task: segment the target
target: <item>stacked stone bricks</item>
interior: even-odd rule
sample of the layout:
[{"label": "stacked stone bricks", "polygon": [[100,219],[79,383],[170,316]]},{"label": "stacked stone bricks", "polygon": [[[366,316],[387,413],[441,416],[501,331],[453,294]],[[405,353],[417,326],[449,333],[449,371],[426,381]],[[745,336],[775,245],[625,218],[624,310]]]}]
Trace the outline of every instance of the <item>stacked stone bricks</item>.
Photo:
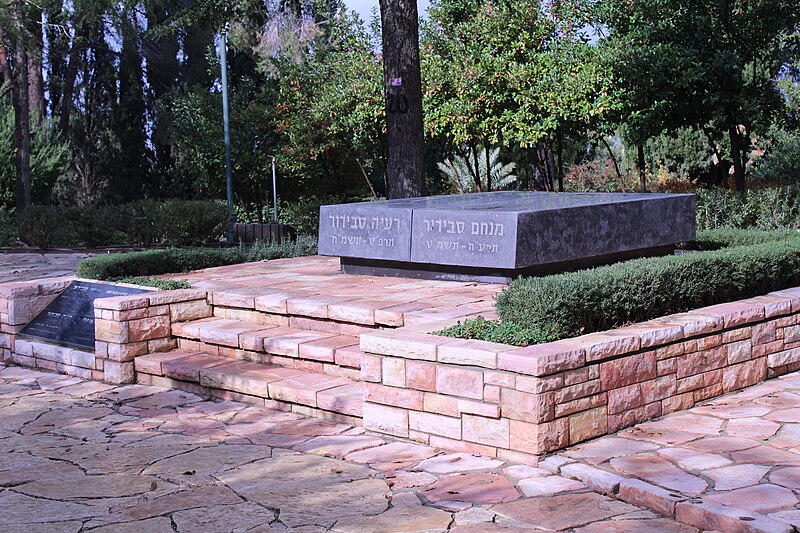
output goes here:
[{"label": "stacked stone bricks", "polygon": [[438,328],[430,327],[421,332],[398,330],[362,334],[362,379],[366,382],[364,424],[367,429],[443,447],[514,460],[526,460],[525,454],[539,455],[691,406],[708,399],[800,368],[800,289],[791,289],[752,299],[709,307],[608,331],[524,348],[473,340],[452,339],[425,333]]},{"label": "stacked stone bricks", "polygon": [[132,383],[135,379],[134,358],[147,354],[172,350],[178,346],[172,334],[172,324],[212,316],[212,307],[207,301],[206,291],[181,290],[158,292],[99,299],[95,300],[95,351],[103,376],[97,378],[113,383]]}]

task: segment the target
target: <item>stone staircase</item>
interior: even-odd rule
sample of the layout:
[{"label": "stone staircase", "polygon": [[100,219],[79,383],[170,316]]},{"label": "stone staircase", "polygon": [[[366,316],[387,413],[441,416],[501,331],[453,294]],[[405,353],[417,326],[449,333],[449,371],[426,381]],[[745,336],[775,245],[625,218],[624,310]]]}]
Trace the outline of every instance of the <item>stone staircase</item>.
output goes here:
[{"label": "stone staircase", "polygon": [[361,417],[363,393],[360,377],[361,354],[358,337],[314,330],[269,325],[241,320],[216,317],[173,324],[173,335],[177,337],[178,349],[168,352],[151,354],[135,358],[137,382],[147,384],[160,384],[220,398],[237,400],[296,412],[321,418],[357,423]]},{"label": "stone staircase", "polygon": [[171,320],[170,337],[178,347],[170,351],[137,355],[134,362],[137,383],[181,389],[205,396],[252,403],[276,409],[290,410],[304,415],[361,425],[365,381],[380,381],[380,366],[376,366],[377,357],[365,357],[359,347],[360,334],[378,329],[413,328],[434,322],[453,321],[476,315],[491,316],[494,295],[501,287],[468,283],[342,275],[336,259],[314,257],[227,266],[181,275],[197,290],[206,291],[207,313],[189,319]]}]

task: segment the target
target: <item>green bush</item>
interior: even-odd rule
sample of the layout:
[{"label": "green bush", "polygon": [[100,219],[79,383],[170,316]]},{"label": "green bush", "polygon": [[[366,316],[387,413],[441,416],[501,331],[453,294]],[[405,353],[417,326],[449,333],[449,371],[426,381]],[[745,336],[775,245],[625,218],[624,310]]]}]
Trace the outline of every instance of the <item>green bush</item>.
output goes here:
[{"label": "green bush", "polygon": [[792,237],[777,241],[704,252],[635,260],[587,270],[536,278],[521,278],[511,283],[497,298],[497,309],[503,321],[524,328],[533,328],[546,337],[561,338],[608,329],[673,313],[754,296],[800,284],[800,238]]},{"label": "green bush", "polygon": [[513,345],[522,346],[556,340],[553,336],[536,327],[529,327],[502,321],[493,321],[478,317],[478,318],[460,323],[435,333],[439,335],[467,339],[476,339]]},{"label": "green bush", "polygon": [[57,246],[90,246],[117,245],[127,242],[162,243],[178,246],[199,245],[219,240],[224,232],[227,219],[227,210],[224,203],[216,201],[144,200],[133,203],[113,206],[94,205],[81,207],[31,206],[21,225],[22,234],[28,244],[45,248]]},{"label": "green bush", "polygon": [[797,183],[800,179],[800,131],[776,128],[772,128],[769,133],[765,154],[761,157],[755,160],[753,175],[754,179]]},{"label": "green bush", "polygon": [[107,280],[136,276],[151,276],[169,273],[180,273],[212,267],[271,259],[312,255],[316,254],[317,245],[315,237],[299,237],[296,242],[277,244],[268,244],[260,243],[249,247],[221,248],[174,248],[104,255],[82,261],[78,267],[78,275],[83,278]]},{"label": "green bush", "polygon": [[697,190],[697,221],[698,229],[711,229],[725,227],[735,228],[782,229],[800,229],[800,186],[795,185],[787,187],[749,190],[745,196],[733,191],[722,189]]},{"label": "green bush", "polygon": [[695,241],[688,243],[683,243],[679,248],[690,250],[713,250],[737,246],[744,246],[769,242],[778,241],[800,236],[800,233],[796,230],[775,230],[771,231],[752,229],[719,228],[708,230],[699,230]]},{"label": "green bush", "polygon": [[14,218],[4,209],[0,208],[0,247],[6,247],[12,244],[18,240],[18,234]]},{"label": "green bush", "polygon": [[123,283],[127,283],[142,286],[153,287],[164,290],[190,289],[191,285],[185,280],[181,280],[163,279],[145,276],[137,276],[135,277],[127,277],[113,280],[114,282]]},{"label": "green bush", "polygon": [[161,225],[159,229],[164,241],[174,246],[196,246],[219,240],[225,231],[228,216],[226,206],[223,202],[205,201],[185,201],[171,200],[161,203],[162,210],[160,221]]}]

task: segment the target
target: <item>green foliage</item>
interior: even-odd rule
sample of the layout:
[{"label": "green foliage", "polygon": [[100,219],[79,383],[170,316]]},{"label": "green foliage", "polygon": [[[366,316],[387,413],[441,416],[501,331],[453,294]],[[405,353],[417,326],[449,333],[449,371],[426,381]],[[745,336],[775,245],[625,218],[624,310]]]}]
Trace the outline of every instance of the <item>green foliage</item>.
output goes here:
[{"label": "green foliage", "polygon": [[[645,150],[648,167],[652,169],[663,168],[679,178],[687,180],[696,177],[701,173],[709,169],[711,152],[708,140],[703,133],[695,128],[689,128],[683,127],[673,132],[656,135],[650,138],[645,144]],[[634,156],[637,150],[633,146],[629,153]]]},{"label": "green foliage", "polygon": [[800,236],[797,230],[769,230],[749,229],[717,228],[717,229],[698,230],[696,240],[690,243],[685,243],[683,248],[690,250],[713,250],[738,246],[746,246],[769,242],[779,241]]},{"label": "green foliage", "polygon": [[[50,121],[45,121],[42,125],[31,127],[31,168],[32,198],[35,203],[45,203],[50,201],[51,192],[59,177],[66,175],[70,169],[71,152],[69,143],[61,139]],[[5,99],[0,98],[0,209],[13,210],[16,204],[15,199],[16,176],[15,172],[14,115],[13,108],[7,104]]]},{"label": "green foliage", "polygon": [[765,148],[765,154],[754,161],[753,177],[757,179],[775,181],[786,183],[800,183],[800,130],[789,130],[775,127],[770,130]]},{"label": "green foliage", "polygon": [[83,261],[78,265],[78,275],[83,278],[106,280],[134,276],[152,276],[169,273],[180,273],[219,266],[272,259],[303,256],[316,254],[317,244],[314,238],[300,237],[294,242],[279,244],[269,244],[259,243],[249,247],[219,248],[175,248],[103,255]]},{"label": "green foliage", "polygon": [[756,189],[749,191],[745,196],[726,189],[697,190],[697,224],[699,229],[708,229],[726,227],[737,228],[780,229],[800,229],[800,184],[788,187]]},{"label": "green foliage", "polygon": [[447,159],[443,162],[438,163],[438,167],[451,183],[452,187],[460,193],[483,192],[494,190],[501,190],[509,187],[517,180],[517,176],[513,174],[515,163],[509,163],[505,164],[500,161],[500,147],[495,147],[488,150],[483,144],[475,149],[466,147],[451,159]]},{"label": "green foliage", "polygon": [[800,238],[794,237],[773,242],[664,257],[641,259],[593,269],[537,278],[522,278],[514,281],[497,297],[497,309],[503,321],[529,328],[536,328],[554,337],[561,338],[607,329],[701,307],[750,297],[800,284]]},{"label": "green foliage", "polygon": [[531,147],[561,127],[590,124],[616,106],[613,80],[608,70],[601,68],[597,48],[588,43],[583,31],[589,21],[584,2],[549,3],[549,9],[540,1],[494,2],[470,0],[441,0],[431,5],[428,21],[423,25],[421,57],[426,99],[426,127],[430,136],[458,145],[480,142]]},{"label": "green foliage", "polygon": [[276,110],[276,128],[285,142],[281,150],[281,171],[295,177],[299,196],[353,192],[360,195],[384,184],[384,163],[383,153],[385,119],[382,66],[372,44],[379,37],[366,29],[363,23],[352,13],[340,9],[332,13],[310,45],[311,51],[301,59],[267,57],[270,66],[275,69],[279,85],[279,95]]},{"label": "green foliage", "polygon": [[216,241],[222,236],[227,220],[227,210],[224,203],[213,201],[187,201],[175,200],[163,201],[146,200],[117,206],[92,205],[81,207],[31,206],[25,218],[21,220],[21,230],[30,245],[47,248],[58,246],[96,246],[122,244],[128,241],[150,243],[161,243],[179,246],[196,245]]},{"label": "green foliage", "polygon": [[[624,104],[619,120],[627,125],[627,137],[634,144],[642,143],[654,135],[683,126],[708,129],[716,139],[728,135],[727,151],[733,160],[746,159],[749,136],[765,132],[775,117],[785,113],[786,101],[775,83],[797,55],[795,31],[800,23],[800,12],[796,0],[737,0],[721,3],[714,0],[668,2],[663,0],[604,0],[599,3],[600,21],[608,31],[600,46],[609,69],[615,74]],[[738,166],[737,187],[744,187],[744,164]]]},{"label": "green foliage", "polygon": [[191,289],[190,283],[185,280],[179,280],[165,279],[143,276],[137,276],[135,277],[125,277],[113,280],[114,282],[131,284],[150,287],[155,287],[161,290]]},{"label": "green foliage", "polygon": [[0,247],[6,247],[12,244],[18,240],[18,234],[14,218],[4,209],[0,208]]},{"label": "green foliage", "polygon": [[284,202],[279,213],[279,218],[280,222],[295,227],[299,234],[317,235],[319,231],[320,206],[325,205],[345,203],[345,198],[338,196],[312,196],[308,197],[300,197],[296,202]]},{"label": "green foliage", "polygon": [[208,201],[181,201],[171,200],[156,204],[160,209],[160,218],[156,219],[159,224],[157,233],[161,237],[158,241],[168,243],[175,246],[196,246],[219,240],[226,228],[228,214],[226,205],[222,202]]},{"label": "green foliage", "polygon": [[512,345],[523,346],[548,342],[556,339],[537,327],[529,327],[508,322],[487,320],[482,317],[474,318],[434,333],[443,336],[468,339],[476,339]]}]

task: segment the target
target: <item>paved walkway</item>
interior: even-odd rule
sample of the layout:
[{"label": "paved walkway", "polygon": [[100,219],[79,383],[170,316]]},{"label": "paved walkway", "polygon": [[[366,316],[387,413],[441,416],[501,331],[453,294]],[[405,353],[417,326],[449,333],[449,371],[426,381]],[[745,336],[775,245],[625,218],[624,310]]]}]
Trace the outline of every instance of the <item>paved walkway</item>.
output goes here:
[{"label": "paved walkway", "polygon": [[0,253],[0,283],[15,281],[24,281],[43,278],[75,275],[77,265],[81,260],[91,257],[97,254],[85,253],[15,253]]},{"label": "paved walkway", "polygon": [[364,434],[362,429],[232,402],[209,402],[185,392],[136,385],[120,387],[22,368],[0,367],[0,532],[169,532],[284,531],[399,532],[426,531],[483,532],[534,529],[587,533],[651,531],[689,533],[697,530],[591,491],[580,482],[551,474],[551,470],[563,462],[544,462],[538,469],[470,455],[447,453],[421,445],[391,442]]},{"label": "paved walkway", "polygon": [[[704,507],[732,517],[769,518],[800,529],[800,374],[795,373],[759,384],[739,392],[719,397],[694,408],[624,430],[615,435],[596,439],[566,451],[562,455],[616,474],[640,479],[667,490],[659,494],[648,495],[651,501],[659,500],[664,508],[675,508],[677,501],[701,502]],[[690,518],[688,510],[683,517],[678,504],[678,519]],[[698,505],[692,514],[703,514],[704,508]]]}]

